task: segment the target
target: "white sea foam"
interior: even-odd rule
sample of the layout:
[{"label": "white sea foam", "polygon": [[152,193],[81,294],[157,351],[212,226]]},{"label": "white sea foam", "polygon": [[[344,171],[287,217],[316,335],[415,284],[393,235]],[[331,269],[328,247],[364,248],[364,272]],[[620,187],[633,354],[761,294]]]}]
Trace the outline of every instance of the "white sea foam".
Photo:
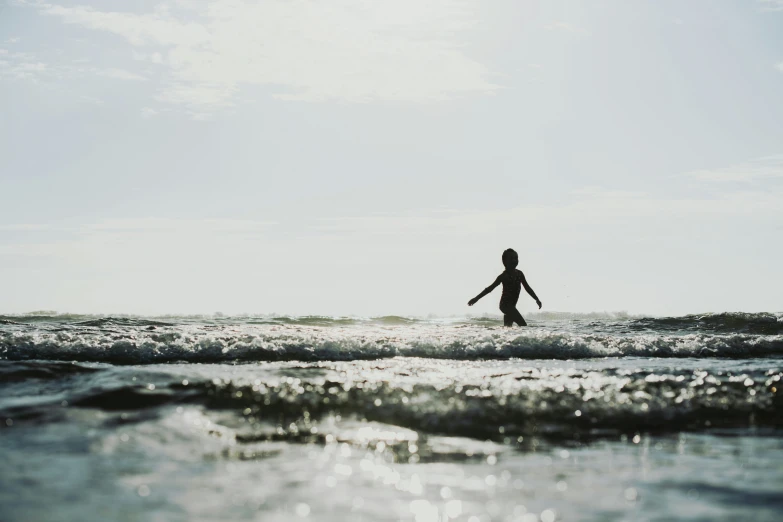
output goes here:
[{"label": "white sea foam", "polygon": [[[602,357],[718,357],[747,358],[783,355],[783,335],[769,335],[750,333],[722,333],[721,329],[695,329],[696,333],[650,328],[637,320],[618,323],[547,325],[522,330],[480,326],[475,324],[395,323],[332,324],[328,326],[313,326],[309,324],[256,324],[248,322],[236,324],[169,324],[158,321],[101,319],[65,325],[61,324],[3,325],[0,331],[0,357],[15,360],[34,359],[96,361],[124,364],[182,361],[202,362],[241,361],[300,360],[304,361],[370,359],[397,357],[419,357],[443,359],[580,359]],[[772,321],[757,322],[763,326],[778,326],[773,316]],[[746,320],[741,329],[748,329]]]}]

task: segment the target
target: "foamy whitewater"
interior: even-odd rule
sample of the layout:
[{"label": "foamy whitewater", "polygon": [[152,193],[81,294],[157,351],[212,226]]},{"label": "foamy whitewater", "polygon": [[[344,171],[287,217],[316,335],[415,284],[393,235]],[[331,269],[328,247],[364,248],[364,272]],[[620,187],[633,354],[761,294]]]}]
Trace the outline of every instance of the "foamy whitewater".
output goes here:
[{"label": "foamy whitewater", "polygon": [[663,318],[605,314],[540,314],[528,316],[530,328],[505,329],[499,318],[382,318],[170,316],[149,318],[38,314],[0,317],[0,517],[1,521],[120,520],[202,521],[227,520],[504,521],[609,520],[783,520],[783,314],[726,313]]}]

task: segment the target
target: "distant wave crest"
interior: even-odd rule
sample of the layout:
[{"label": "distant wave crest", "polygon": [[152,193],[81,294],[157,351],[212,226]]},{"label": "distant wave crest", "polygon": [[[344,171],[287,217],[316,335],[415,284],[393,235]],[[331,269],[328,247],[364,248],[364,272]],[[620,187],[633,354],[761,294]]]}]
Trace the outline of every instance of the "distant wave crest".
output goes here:
[{"label": "distant wave crest", "polygon": [[[466,324],[480,326],[502,326],[502,317],[498,315],[439,317],[435,316],[419,317],[394,315],[371,317],[345,316],[228,315],[221,314],[203,315],[168,315],[149,317],[126,315],[115,316],[74,314],[48,311],[26,314],[0,315],[0,324],[68,324],[99,327],[111,325],[137,326],[187,324],[240,324],[324,326],[384,325],[449,324]],[[531,323],[543,325],[566,322],[613,325],[638,330],[648,329],[729,331],[767,334],[783,333],[783,313],[755,313],[733,312],[695,314],[672,317],[659,317],[631,315],[624,312],[593,312],[589,313],[537,312],[524,315]]]},{"label": "distant wave crest", "polygon": [[713,314],[690,315],[679,317],[653,318],[639,318],[630,322],[629,327],[639,329],[674,330],[693,330],[723,332],[742,332],[760,334],[783,334],[783,319],[779,314],[765,313],[717,313]]}]

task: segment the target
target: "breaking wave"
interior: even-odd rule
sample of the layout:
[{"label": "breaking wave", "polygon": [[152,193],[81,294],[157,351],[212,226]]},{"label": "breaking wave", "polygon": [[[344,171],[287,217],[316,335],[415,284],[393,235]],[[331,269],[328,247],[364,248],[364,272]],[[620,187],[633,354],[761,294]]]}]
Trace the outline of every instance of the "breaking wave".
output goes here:
[{"label": "breaking wave", "polygon": [[489,332],[473,327],[426,328],[394,330],[379,329],[343,330],[338,331],[316,327],[275,329],[268,326],[227,331],[222,329],[142,329],[87,332],[0,332],[0,358],[19,360],[91,361],[118,364],[144,364],[182,361],[196,362],[317,361],[363,360],[402,357],[466,360],[489,359],[579,359],[609,357],[650,357],[751,358],[783,355],[783,336],[739,334],[638,335],[634,336],[561,333],[531,330],[521,334],[499,328]]},{"label": "breaking wave", "polygon": [[[503,324],[501,315],[425,317],[391,315],[372,317],[346,316],[296,316],[274,315],[225,315],[220,313],[205,315],[165,315],[152,317],[129,315],[100,315],[61,313],[51,311],[24,314],[0,315],[0,324],[20,324],[43,323],[76,324],[99,326],[112,323],[130,325],[214,323],[221,324],[281,324],[311,326],[337,326],[371,324],[403,325],[436,323],[490,325]],[[694,314],[672,317],[660,317],[629,314],[625,312],[599,312],[581,313],[536,311],[525,315],[531,322],[543,324],[554,322],[598,322],[617,325],[622,323],[639,328],[708,329],[724,331],[743,331],[754,327],[776,325],[783,329],[783,313],[757,313],[733,312]]]},{"label": "breaking wave", "polygon": [[417,318],[398,316],[367,318],[260,316],[225,317],[213,316],[167,316],[148,318],[129,316],[90,316],[42,312],[34,314],[0,317],[0,358],[12,360],[94,361],[118,364],[140,364],[176,362],[333,361],[379,359],[403,357],[467,360],[488,359],[580,359],[609,357],[704,358],[747,358],[783,356],[783,317],[778,313],[722,313],[663,318],[633,317],[623,314],[569,314],[543,313],[530,315],[531,329],[503,329],[498,317],[448,318]]}]

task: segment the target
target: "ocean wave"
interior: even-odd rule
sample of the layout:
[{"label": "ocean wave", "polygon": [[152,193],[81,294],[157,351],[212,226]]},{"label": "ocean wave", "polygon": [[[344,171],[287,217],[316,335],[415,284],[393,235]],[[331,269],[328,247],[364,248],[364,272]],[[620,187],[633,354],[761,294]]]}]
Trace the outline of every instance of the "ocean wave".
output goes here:
[{"label": "ocean wave", "polygon": [[774,335],[783,334],[783,318],[780,314],[764,313],[720,313],[658,318],[637,318],[628,323],[628,329],[645,330],[673,330],[696,331],[729,332]]},{"label": "ocean wave", "polygon": [[149,317],[130,315],[96,315],[47,312],[40,313],[9,315],[0,315],[0,324],[47,324],[45,323],[98,327],[114,325],[131,326],[168,326],[178,324],[241,324],[321,326],[346,326],[367,324],[398,325],[424,324],[433,322],[466,320],[478,324],[502,324],[502,317],[491,317],[471,319],[409,317],[395,315],[367,317],[331,316],[239,315],[212,314],[208,315],[166,315]]},{"label": "ocean wave", "polygon": [[96,369],[64,362],[16,362],[12,365],[0,365],[0,381],[5,383],[18,382],[23,382],[29,379],[50,380],[59,379],[65,376],[86,373],[91,373],[97,371]]},{"label": "ocean wave", "polygon": [[705,371],[658,374],[651,372],[616,373],[527,370],[469,383],[445,379],[437,384],[410,383],[402,379],[387,381],[353,381],[344,379],[313,381],[293,379],[265,385],[213,381],[196,385],[211,407],[242,410],[246,415],[275,420],[287,431],[313,433],[300,424],[336,414],[399,426],[418,431],[496,440],[522,435],[537,434],[558,438],[573,438],[575,433],[596,434],[609,430],[623,432],[656,431],[664,432],[755,425],[783,427],[783,400],[777,390],[783,372],[755,372],[732,375]]},{"label": "ocean wave", "polygon": [[[49,323],[100,327],[105,326],[167,326],[183,324],[239,325],[277,325],[334,327],[383,325],[398,326],[445,324],[493,327],[502,325],[502,316],[496,315],[439,317],[435,316],[420,317],[395,315],[371,317],[347,316],[230,315],[217,314],[205,315],[167,315],[148,317],[129,315],[91,315],[49,312],[37,312],[32,314],[0,315],[0,324],[45,324]],[[695,314],[676,317],[659,317],[632,315],[625,312],[594,312],[590,313],[544,312],[537,311],[524,315],[532,325],[560,325],[567,323],[633,331],[701,331],[764,334],[768,335],[783,334],[783,313],[754,313],[734,312]]]},{"label": "ocean wave", "polygon": [[103,317],[103,318],[87,320],[73,323],[76,326],[83,326],[96,327],[100,328],[114,326],[144,327],[153,326],[173,326],[175,324],[161,321],[137,318],[117,317]]},{"label": "ocean wave", "polygon": [[53,312],[37,312],[25,314],[4,315],[0,315],[0,324],[23,324],[46,323],[74,323],[80,321],[84,321],[99,318],[105,316],[96,316],[80,314],[60,314]]},{"label": "ocean wave", "polygon": [[119,364],[144,364],[181,361],[202,362],[311,361],[363,360],[402,357],[466,360],[489,359],[578,359],[609,357],[650,357],[751,358],[783,355],[783,335],[719,334],[653,335],[570,334],[531,329],[523,332],[498,328],[490,331],[475,327],[442,327],[388,329],[383,327],[339,330],[311,326],[281,327],[267,325],[241,328],[210,329],[206,327],[102,330],[83,328],[76,330],[0,332],[0,358],[15,360],[39,359],[61,361],[92,361]]},{"label": "ocean wave", "polygon": [[[92,408],[107,411],[132,411],[195,403],[215,412],[232,412],[241,419],[243,441],[271,439],[285,440],[318,439],[329,434],[329,423],[338,418],[371,421],[400,427],[422,433],[456,435],[485,440],[505,441],[535,435],[551,438],[576,439],[611,433],[666,432],[756,426],[783,428],[783,395],[779,390],[783,373],[780,369],[739,372],[691,370],[646,371],[640,370],[590,370],[496,367],[494,372],[484,364],[452,367],[447,372],[426,362],[393,361],[381,363],[352,362],[318,366],[309,372],[302,366],[297,373],[250,374],[240,377],[184,380],[179,376],[162,383],[163,376],[154,377],[159,384],[116,384],[121,380],[102,378],[65,393],[69,407]],[[60,393],[50,407],[37,399],[28,405],[16,404],[2,412],[9,417],[30,419],[51,417],[50,408],[62,412]]]}]

